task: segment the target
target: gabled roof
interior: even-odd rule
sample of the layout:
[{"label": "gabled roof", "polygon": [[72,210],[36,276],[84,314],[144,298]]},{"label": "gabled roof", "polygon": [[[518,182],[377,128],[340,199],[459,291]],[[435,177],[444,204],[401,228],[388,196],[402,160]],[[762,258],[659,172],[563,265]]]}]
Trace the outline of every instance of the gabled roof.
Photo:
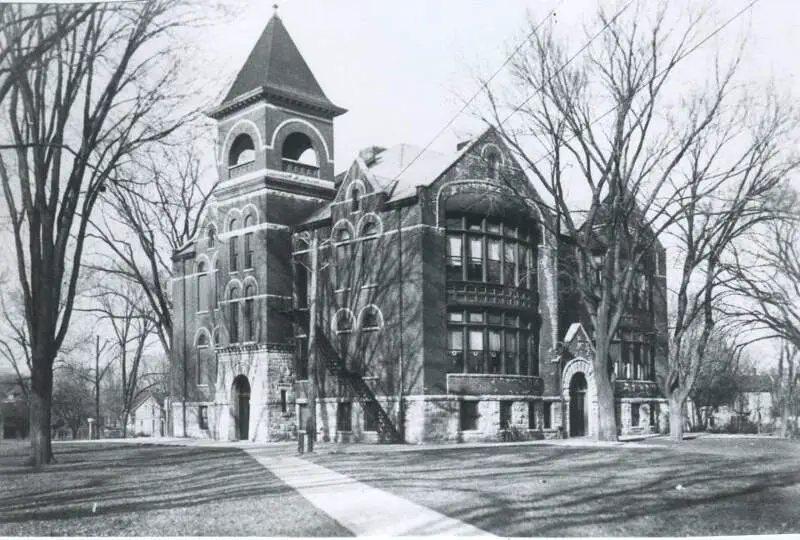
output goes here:
[{"label": "gabled roof", "polygon": [[235,79],[223,102],[223,106],[244,96],[262,91],[275,97],[296,101],[324,109],[335,115],[342,114],[345,110],[333,104],[326,96],[279,17],[275,13],[270,20]]},{"label": "gabled roof", "polygon": [[154,392],[148,391],[142,394],[136,398],[132,404],[131,408],[131,412],[134,412],[151,398],[155,400],[159,407],[162,407],[162,401],[158,395]]}]

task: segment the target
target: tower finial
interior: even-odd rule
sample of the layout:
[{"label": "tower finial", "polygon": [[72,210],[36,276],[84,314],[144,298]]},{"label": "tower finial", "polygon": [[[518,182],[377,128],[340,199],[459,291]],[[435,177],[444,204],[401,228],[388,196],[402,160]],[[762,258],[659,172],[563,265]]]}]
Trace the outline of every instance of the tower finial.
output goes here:
[{"label": "tower finial", "polygon": [[277,2],[272,5],[274,11],[273,15],[276,16],[278,15],[278,11],[279,5]]}]

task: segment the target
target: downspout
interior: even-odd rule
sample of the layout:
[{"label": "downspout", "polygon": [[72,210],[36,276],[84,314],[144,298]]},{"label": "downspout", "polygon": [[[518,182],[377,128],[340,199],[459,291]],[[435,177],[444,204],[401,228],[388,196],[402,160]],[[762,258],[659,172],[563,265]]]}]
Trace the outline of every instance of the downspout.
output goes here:
[{"label": "downspout", "polygon": [[399,251],[398,256],[398,274],[399,292],[399,310],[400,314],[399,321],[399,381],[398,404],[398,428],[402,442],[405,442],[404,393],[404,329],[403,320],[404,316],[403,269],[402,216],[401,208],[397,208],[396,213],[397,216],[398,244]]},{"label": "downspout", "polygon": [[183,437],[187,437],[187,429],[186,406],[187,404],[186,397],[188,389],[187,374],[187,352],[186,331],[186,327],[188,320],[186,309],[186,289],[187,285],[186,270],[186,260],[184,257],[183,264],[182,304],[183,320],[182,330],[183,350],[183,381],[182,404],[182,415]]}]

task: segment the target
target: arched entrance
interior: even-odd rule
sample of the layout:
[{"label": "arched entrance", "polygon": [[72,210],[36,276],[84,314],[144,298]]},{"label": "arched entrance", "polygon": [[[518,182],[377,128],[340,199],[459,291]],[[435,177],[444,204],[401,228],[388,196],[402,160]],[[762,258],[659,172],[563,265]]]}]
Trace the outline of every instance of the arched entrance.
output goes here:
[{"label": "arched entrance", "polygon": [[232,388],[231,405],[234,422],[235,432],[235,439],[240,440],[247,440],[249,436],[250,389],[250,385],[246,376],[240,374],[234,378]]},{"label": "arched entrance", "polygon": [[570,400],[569,411],[570,416],[569,427],[569,435],[572,437],[586,436],[587,432],[588,409],[587,394],[587,381],[584,373],[578,372],[573,375],[569,384],[569,396]]}]

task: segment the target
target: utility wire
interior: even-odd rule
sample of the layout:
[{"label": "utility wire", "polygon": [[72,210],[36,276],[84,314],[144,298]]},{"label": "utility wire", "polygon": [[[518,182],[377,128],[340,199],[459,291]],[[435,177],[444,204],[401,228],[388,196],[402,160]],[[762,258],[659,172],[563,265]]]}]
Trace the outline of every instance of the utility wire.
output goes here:
[{"label": "utility wire", "polygon": [[[760,1],[761,0],[752,0],[752,1],[704,38],[680,56],[672,66],[668,66],[656,73],[655,77],[659,77],[676,64],[693,53],[703,45],[723,30],[739,17]],[[619,105],[614,105],[592,121],[584,128],[578,131],[581,131],[594,125],[619,108]],[[532,170],[538,163],[552,155],[554,151],[552,150],[536,160],[531,164],[525,166],[522,168]],[[521,106],[514,109],[498,126],[502,126],[511,116],[517,112]],[[635,89],[634,94],[636,94],[645,87],[647,83],[643,83],[640,87]],[[565,140],[565,143],[575,139],[578,135],[574,134]],[[562,66],[556,73],[562,70],[564,66]]]},{"label": "utility wire", "polygon": [[528,41],[551,16],[555,16],[556,12],[556,8],[560,7],[564,0],[560,0],[559,4],[553,9],[525,36],[497,69],[479,88],[459,110],[435,135],[411,160],[393,179],[392,182],[396,182],[403,173],[427,151],[427,150],[453,123],[467,108],[486,88],[493,79],[501,72]]}]

